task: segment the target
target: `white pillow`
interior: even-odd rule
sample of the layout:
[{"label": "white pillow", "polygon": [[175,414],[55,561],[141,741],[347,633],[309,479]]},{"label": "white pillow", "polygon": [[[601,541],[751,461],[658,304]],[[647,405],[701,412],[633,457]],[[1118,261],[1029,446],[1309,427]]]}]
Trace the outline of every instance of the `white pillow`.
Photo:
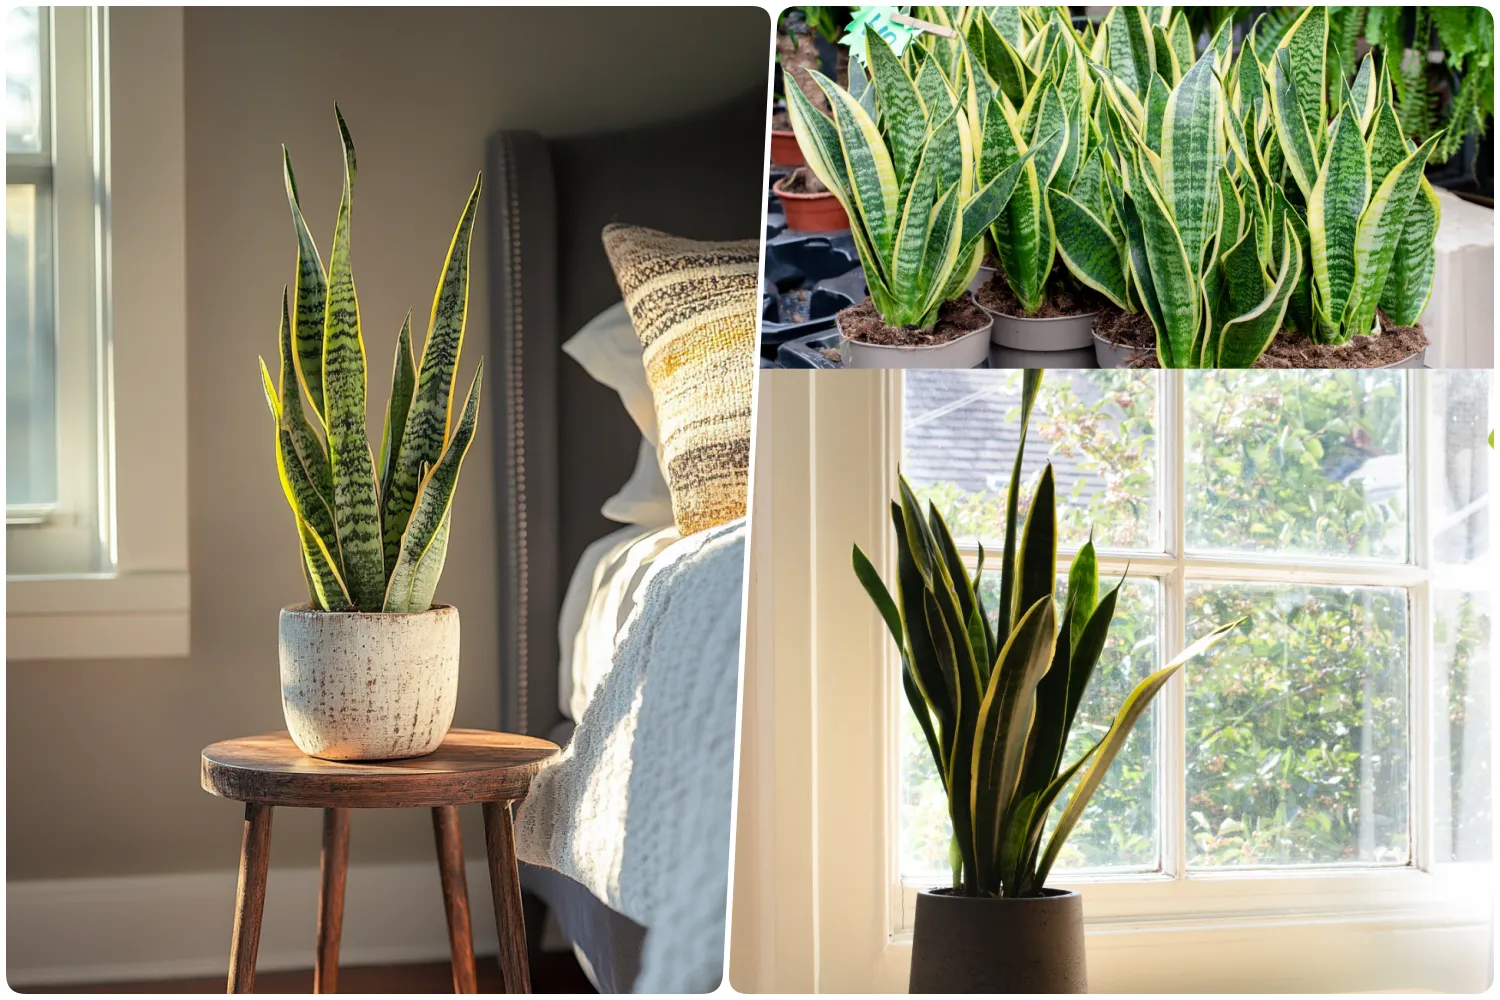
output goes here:
[{"label": "white pillow", "polygon": [[643,436],[640,442],[636,466],[630,478],[618,493],[607,499],[601,509],[603,516],[618,523],[655,527],[674,524],[671,494],[658,464],[657,453]]},{"label": "white pillow", "polygon": [[659,447],[659,439],[654,404],[643,361],[643,348],[632,325],[623,300],[598,314],[562,345],[562,350],[580,364],[592,378],[617,392],[624,406],[653,450]]}]

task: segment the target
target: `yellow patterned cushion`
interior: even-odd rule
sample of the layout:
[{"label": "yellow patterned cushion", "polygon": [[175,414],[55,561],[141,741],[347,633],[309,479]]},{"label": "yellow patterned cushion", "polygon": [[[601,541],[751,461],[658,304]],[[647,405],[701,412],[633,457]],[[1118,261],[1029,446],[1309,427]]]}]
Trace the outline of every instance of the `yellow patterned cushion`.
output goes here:
[{"label": "yellow patterned cushion", "polygon": [[660,447],[678,531],[685,536],[745,515],[748,478],[752,388],[756,367],[756,320],[758,301],[759,241],[701,242],[678,238],[651,229],[616,224],[605,228],[602,240],[644,352],[644,366],[653,397],[660,434]]}]

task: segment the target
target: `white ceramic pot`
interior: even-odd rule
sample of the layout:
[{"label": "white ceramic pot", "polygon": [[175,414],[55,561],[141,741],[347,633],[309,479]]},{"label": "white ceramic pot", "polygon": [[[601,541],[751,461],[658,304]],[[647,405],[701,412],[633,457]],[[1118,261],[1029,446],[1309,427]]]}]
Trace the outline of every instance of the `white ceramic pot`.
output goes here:
[{"label": "white ceramic pot", "polygon": [[931,346],[895,346],[870,344],[840,336],[840,356],[844,368],[877,369],[964,369],[975,368],[987,360],[989,352],[991,324],[987,324],[954,340]]},{"label": "white ceramic pot", "polygon": [[1063,317],[1033,318],[1016,317],[986,309],[994,319],[992,339],[996,345],[1017,350],[1043,352],[1088,349],[1091,345],[1093,324],[1096,312]]},{"label": "white ceramic pot", "polygon": [[354,613],[317,611],[302,605],[284,608],[280,614],[279,657],[284,715],[292,740],[306,755],[333,760],[397,759],[424,755],[436,749],[450,728],[455,710],[460,656],[460,623],[457,609],[443,604],[419,613]]}]

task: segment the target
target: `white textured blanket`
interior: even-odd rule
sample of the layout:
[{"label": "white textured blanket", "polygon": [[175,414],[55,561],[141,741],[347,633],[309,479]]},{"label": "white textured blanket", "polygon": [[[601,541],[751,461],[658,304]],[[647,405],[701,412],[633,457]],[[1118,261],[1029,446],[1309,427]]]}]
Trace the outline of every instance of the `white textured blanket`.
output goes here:
[{"label": "white textured blanket", "polygon": [[637,591],[637,604],[621,631],[612,669],[597,690],[565,751],[537,777],[517,816],[518,854],[527,862],[556,869],[584,885],[607,904],[648,929],[636,992],[681,993],[713,991],[722,979],[745,530],[741,520],[676,541],[658,557]]}]

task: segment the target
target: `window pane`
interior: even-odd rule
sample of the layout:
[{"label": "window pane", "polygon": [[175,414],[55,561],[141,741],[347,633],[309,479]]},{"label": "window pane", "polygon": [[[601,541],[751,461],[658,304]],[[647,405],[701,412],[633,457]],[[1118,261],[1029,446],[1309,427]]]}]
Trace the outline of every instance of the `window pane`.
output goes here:
[{"label": "window pane", "polygon": [[[1153,755],[1155,707],[1138,724],[1060,855],[1058,869],[1154,870],[1159,864]],[[1154,579],[1134,578],[1124,583],[1109,638],[1072,732],[1064,762],[1069,763],[1100,738],[1131,688],[1157,666],[1158,585]],[[910,710],[902,711],[900,804],[901,874],[906,877],[947,879],[950,875],[948,855],[951,830],[946,801],[926,741]],[[994,609],[998,604],[999,573],[986,572],[983,579],[987,607]],[[1056,598],[1060,608],[1066,600],[1066,578],[1059,578]],[[1054,823],[1065,801],[1053,811]]]},{"label": "window pane", "polygon": [[1488,862],[1492,855],[1490,699],[1490,656],[1491,618],[1488,594],[1435,590],[1434,595],[1435,615],[1434,782],[1435,842],[1435,861]]},{"label": "window pane", "polygon": [[1201,867],[1249,865],[1281,866],[1350,863],[1404,863],[1408,858],[1408,637],[1406,593],[1397,589],[1271,584],[1190,584],[1186,593],[1190,639],[1216,624],[1249,614],[1251,622],[1187,668],[1187,828],[1189,865]]},{"label": "window pane", "polygon": [[6,79],[7,85],[7,152],[37,153],[44,150],[44,131],[47,117],[45,89],[46,77],[44,20],[37,6],[11,8],[6,15],[7,39]]},{"label": "window pane", "polygon": [[1441,572],[1449,575],[1466,570],[1486,575],[1485,558],[1489,551],[1489,470],[1493,452],[1486,442],[1489,430],[1488,401],[1492,372],[1457,370],[1425,372],[1430,390],[1432,434],[1430,453],[1438,458],[1432,490],[1433,513],[1431,517],[1434,559]]},{"label": "window pane", "polygon": [[1278,371],[1270,372],[1196,372],[1188,374],[1188,435],[1186,481],[1186,538],[1190,550],[1249,552],[1290,559],[1317,556],[1405,561],[1407,554],[1407,481],[1405,437],[1404,378],[1401,372]]},{"label": "window pane", "polygon": [[[1092,526],[1096,545],[1103,548],[1160,550],[1161,539],[1157,498],[1155,433],[1156,381],[1155,373],[1116,371],[1047,371],[1036,406],[1023,469],[1029,481],[1051,459],[1058,488],[1059,542],[1064,547],[1082,546]],[[933,501],[943,513],[957,539],[998,544],[1003,535],[1006,493],[1019,435],[1020,371],[905,371],[902,469],[920,498]]]},{"label": "window pane", "polygon": [[49,505],[57,502],[56,389],[48,215],[46,196],[36,186],[7,184],[6,210],[7,440],[7,505]]}]

